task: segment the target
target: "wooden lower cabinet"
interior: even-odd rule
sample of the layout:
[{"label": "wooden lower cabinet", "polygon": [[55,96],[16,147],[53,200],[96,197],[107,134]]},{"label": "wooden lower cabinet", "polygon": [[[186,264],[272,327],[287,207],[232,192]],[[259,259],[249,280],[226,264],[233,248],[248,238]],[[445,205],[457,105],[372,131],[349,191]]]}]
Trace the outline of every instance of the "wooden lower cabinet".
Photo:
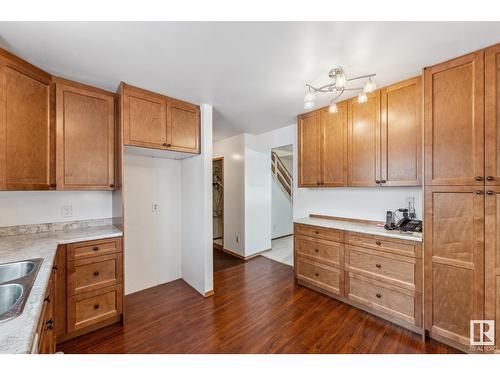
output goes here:
[{"label": "wooden lower cabinet", "polygon": [[55,353],[55,347],[56,343],[55,336],[55,299],[56,301],[55,291],[57,266],[52,271],[49,282],[49,286],[45,295],[43,304],[41,317],[37,328],[38,342],[37,350],[38,354],[51,354]]},{"label": "wooden lower cabinet", "polygon": [[465,348],[469,348],[470,321],[484,319],[484,224],[485,191],[474,186],[427,186],[425,192],[424,246],[425,250],[425,327],[431,336],[458,344]]},{"label": "wooden lower cabinet", "polygon": [[118,237],[70,244],[59,247],[57,257],[61,276],[58,280],[56,291],[57,296],[56,315],[57,324],[56,335],[57,342],[59,343],[123,320],[123,263],[122,238]]},{"label": "wooden lower cabinet", "polygon": [[390,238],[302,224],[294,224],[294,241],[295,273],[297,282],[369,312],[419,333],[423,333],[423,280],[422,247],[418,242]]}]

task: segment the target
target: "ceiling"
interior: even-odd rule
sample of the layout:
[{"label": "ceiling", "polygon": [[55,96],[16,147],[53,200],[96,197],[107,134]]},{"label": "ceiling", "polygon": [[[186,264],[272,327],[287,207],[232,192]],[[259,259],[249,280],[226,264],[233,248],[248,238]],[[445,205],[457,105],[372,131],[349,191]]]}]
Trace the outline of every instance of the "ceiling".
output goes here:
[{"label": "ceiling", "polygon": [[[212,104],[214,108],[214,141],[244,132],[256,134],[294,123],[296,114],[303,112],[304,83],[319,85],[328,81],[327,71],[340,64],[349,76],[374,72],[378,87],[420,74],[422,68],[492,44],[500,42],[500,22],[266,22],[106,22],[102,23],[74,22],[0,22],[0,46],[16,54],[50,73],[106,89],[115,91],[121,81],[191,102]],[[327,105],[329,96],[317,97],[317,105]]]}]

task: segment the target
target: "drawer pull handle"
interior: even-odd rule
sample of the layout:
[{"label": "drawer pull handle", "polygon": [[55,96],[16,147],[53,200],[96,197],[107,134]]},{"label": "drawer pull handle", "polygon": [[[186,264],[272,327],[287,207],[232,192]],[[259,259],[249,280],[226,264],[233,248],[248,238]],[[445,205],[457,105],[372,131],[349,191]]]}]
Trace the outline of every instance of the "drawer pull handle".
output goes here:
[{"label": "drawer pull handle", "polygon": [[377,293],[376,296],[377,298],[381,298],[382,297],[380,293]]},{"label": "drawer pull handle", "polygon": [[319,277],[319,273],[315,273],[315,276],[318,277]]},{"label": "drawer pull handle", "polygon": [[51,318],[50,320],[46,322],[45,329],[46,330],[52,330],[53,328],[53,321]]},{"label": "drawer pull handle", "polygon": [[381,264],[376,264],[376,268],[381,268]]},{"label": "drawer pull handle", "polygon": [[95,271],[94,274],[94,276],[98,276],[99,275],[99,271]]},{"label": "drawer pull handle", "polygon": [[475,180],[478,181],[483,181],[484,179],[484,177],[482,176],[475,176]]},{"label": "drawer pull handle", "polygon": [[488,190],[486,193],[488,195],[495,195],[495,192],[493,191]]},{"label": "drawer pull handle", "polygon": [[488,176],[485,178],[489,181],[495,180],[494,179],[494,177],[492,176]]},{"label": "drawer pull handle", "polygon": [[376,245],[380,246],[381,245],[381,241],[376,240],[378,241],[374,242],[376,243]]},{"label": "drawer pull handle", "polygon": [[94,307],[94,309],[97,309],[95,310],[99,309],[100,305],[99,304],[95,304]]},{"label": "drawer pull handle", "polygon": [[94,246],[92,250],[94,251],[98,251],[99,249],[99,247],[95,246],[95,248]]},{"label": "drawer pull handle", "polygon": [[50,296],[47,296],[44,300],[45,302],[50,303]]},{"label": "drawer pull handle", "polygon": [[317,235],[319,234],[319,231],[317,231],[313,232]]},{"label": "drawer pull handle", "polygon": [[314,250],[317,254],[319,251],[319,249],[314,249]]}]

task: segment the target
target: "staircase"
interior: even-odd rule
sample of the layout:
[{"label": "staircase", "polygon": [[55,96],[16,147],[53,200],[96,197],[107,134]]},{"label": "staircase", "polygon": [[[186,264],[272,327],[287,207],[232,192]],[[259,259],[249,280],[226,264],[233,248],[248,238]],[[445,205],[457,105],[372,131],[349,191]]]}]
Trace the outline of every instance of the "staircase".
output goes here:
[{"label": "staircase", "polygon": [[280,158],[276,153],[277,152],[272,151],[271,156],[271,169],[273,177],[290,201],[292,201],[293,182],[293,178],[291,174],[286,167]]}]

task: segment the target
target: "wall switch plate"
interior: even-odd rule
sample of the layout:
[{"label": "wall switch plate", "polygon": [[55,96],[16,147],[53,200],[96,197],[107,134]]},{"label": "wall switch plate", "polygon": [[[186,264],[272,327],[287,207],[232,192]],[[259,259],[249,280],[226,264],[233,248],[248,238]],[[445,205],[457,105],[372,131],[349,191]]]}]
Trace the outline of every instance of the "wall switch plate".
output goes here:
[{"label": "wall switch plate", "polygon": [[62,217],[65,218],[71,218],[72,216],[72,206],[70,205],[64,205],[66,206],[62,206]]},{"label": "wall switch plate", "polygon": [[159,206],[158,202],[153,202],[152,205],[152,212],[158,212],[159,210]]}]

